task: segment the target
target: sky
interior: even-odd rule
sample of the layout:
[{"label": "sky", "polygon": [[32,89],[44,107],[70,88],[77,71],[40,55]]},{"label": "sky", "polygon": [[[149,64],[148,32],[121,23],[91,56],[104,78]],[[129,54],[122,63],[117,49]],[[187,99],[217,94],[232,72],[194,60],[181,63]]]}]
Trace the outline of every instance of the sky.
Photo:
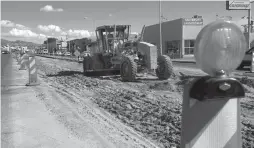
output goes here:
[{"label": "sky", "polygon": [[[159,1],[22,1],[1,1],[1,38],[11,40],[20,40],[29,41],[37,43],[42,43],[47,37],[56,37],[65,39],[66,35],[68,35],[68,39],[87,37],[94,37],[94,27],[102,25],[112,24],[122,24],[131,25],[131,32],[136,33],[140,33],[142,29],[143,25],[149,26],[159,22]],[[226,10],[226,1],[162,1],[162,15],[169,20],[181,18],[190,18],[194,15],[201,15],[204,20],[204,24],[210,23],[216,19],[216,13],[220,16],[231,16],[236,23],[245,24],[247,23],[247,19],[241,19],[241,17],[249,15],[246,10],[232,10],[230,11]],[[254,9],[254,5],[252,3],[252,13]]]}]

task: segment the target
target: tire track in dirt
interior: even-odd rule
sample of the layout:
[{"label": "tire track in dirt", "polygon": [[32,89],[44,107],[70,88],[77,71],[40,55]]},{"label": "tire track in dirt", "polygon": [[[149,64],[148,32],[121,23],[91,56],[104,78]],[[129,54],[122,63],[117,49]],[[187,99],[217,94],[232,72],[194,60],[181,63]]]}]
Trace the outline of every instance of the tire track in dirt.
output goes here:
[{"label": "tire track in dirt", "polygon": [[[57,74],[61,69],[62,67],[66,69],[77,70],[81,68],[69,67],[62,64],[59,69],[51,69],[44,65],[48,71],[48,76],[56,74],[53,78],[56,83],[64,85],[67,88],[72,88],[77,91],[88,90],[92,91],[96,94],[91,99],[95,103],[99,105],[99,107],[107,111],[127,125],[131,127],[147,138],[156,143],[162,147],[179,147],[180,139],[181,109],[183,85],[192,78],[187,76],[178,78],[171,79],[166,81],[150,80],[146,80],[142,79],[135,83],[131,82],[123,83],[118,76],[102,78],[91,78],[83,76],[82,73],[70,73],[63,76]],[[242,114],[242,123],[244,128],[242,129],[243,135],[250,135],[245,139],[249,140],[254,136],[249,133],[254,129],[253,125],[254,123],[248,122],[249,121],[247,117],[253,113],[253,109],[250,102],[252,100],[250,96],[254,92],[251,87],[253,87],[252,82],[247,83],[245,79],[239,79],[244,85],[245,89],[250,95],[246,95],[248,99],[241,100]],[[243,144],[244,147],[248,147],[246,141]],[[54,67],[55,65],[49,62],[46,63]]]}]

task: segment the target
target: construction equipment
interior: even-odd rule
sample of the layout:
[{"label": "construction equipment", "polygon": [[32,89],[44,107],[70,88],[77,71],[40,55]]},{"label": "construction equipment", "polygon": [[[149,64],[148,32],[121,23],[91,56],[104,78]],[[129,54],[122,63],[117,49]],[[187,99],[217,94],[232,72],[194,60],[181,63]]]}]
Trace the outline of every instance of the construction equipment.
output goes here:
[{"label": "construction equipment", "polygon": [[158,55],[158,50],[156,46],[152,44],[143,41],[142,38],[144,32],[145,26],[143,27],[140,39],[134,42],[129,40],[131,25],[105,25],[96,28],[97,47],[91,50],[90,53],[91,55],[84,57],[83,64],[84,75],[88,76],[115,75],[120,74],[123,81],[135,81],[138,72],[145,70],[151,71],[155,71],[158,78],[163,80],[169,78],[173,72],[172,62],[168,56],[164,55]]}]

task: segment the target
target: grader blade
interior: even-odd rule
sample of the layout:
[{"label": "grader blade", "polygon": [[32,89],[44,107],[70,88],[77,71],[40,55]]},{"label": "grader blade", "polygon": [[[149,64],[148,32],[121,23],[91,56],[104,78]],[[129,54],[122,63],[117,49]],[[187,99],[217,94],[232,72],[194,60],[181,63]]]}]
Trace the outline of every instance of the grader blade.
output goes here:
[{"label": "grader blade", "polygon": [[91,77],[96,76],[105,76],[116,75],[120,75],[120,70],[118,69],[104,69],[100,70],[88,70],[84,72],[84,75],[87,76]]}]

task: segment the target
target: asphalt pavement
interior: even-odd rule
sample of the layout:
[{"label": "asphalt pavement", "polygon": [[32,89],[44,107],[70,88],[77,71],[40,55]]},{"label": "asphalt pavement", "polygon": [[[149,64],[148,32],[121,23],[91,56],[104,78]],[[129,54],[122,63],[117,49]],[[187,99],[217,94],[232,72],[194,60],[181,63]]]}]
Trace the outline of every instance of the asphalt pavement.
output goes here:
[{"label": "asphalt pavement", "polygon": [[[185,68],[196,69],[201,69],[195,64],[197,63],[193,63],[181,62],[174,62],[173,60],[173,65],[177,67]],[[246,66],[245,67],[239,70],[239,69],[234,71],[238,72],[242,72],[243,73],[248,72],[251,70],[249,68],[251,67]]]},{"label": "asphalt pavement", "polygon": [[[106,141],[97,134],[93,128],[87,126],[85,120],[83,124],[84,129],[82,134],[86,136],[84,140],[72,134],[70,130],[66,128],[64,124],[60,123],[52,113],[48,109],[42,100],[44,99],[49,100],[58,100],[61,98],[53,91],[44,82],[39,80],[40,85],[34,86],[26,86],[29,77],[27,70],[19,70],[20,66],[15,59],[14,60],[10,54],[1,54],[1,125],[1,148],[12,148],[16,147],[25,148],[35,148],[39,147],[52,148],[69,148],[73,147],[78,148],[113,148],[112,144]],[[57,106],[59,104],[52,104],[53,106]],[[71,110],[68,110],[68,114],[70,114]],[[63,106],[64,110],[67,106]]]}]

